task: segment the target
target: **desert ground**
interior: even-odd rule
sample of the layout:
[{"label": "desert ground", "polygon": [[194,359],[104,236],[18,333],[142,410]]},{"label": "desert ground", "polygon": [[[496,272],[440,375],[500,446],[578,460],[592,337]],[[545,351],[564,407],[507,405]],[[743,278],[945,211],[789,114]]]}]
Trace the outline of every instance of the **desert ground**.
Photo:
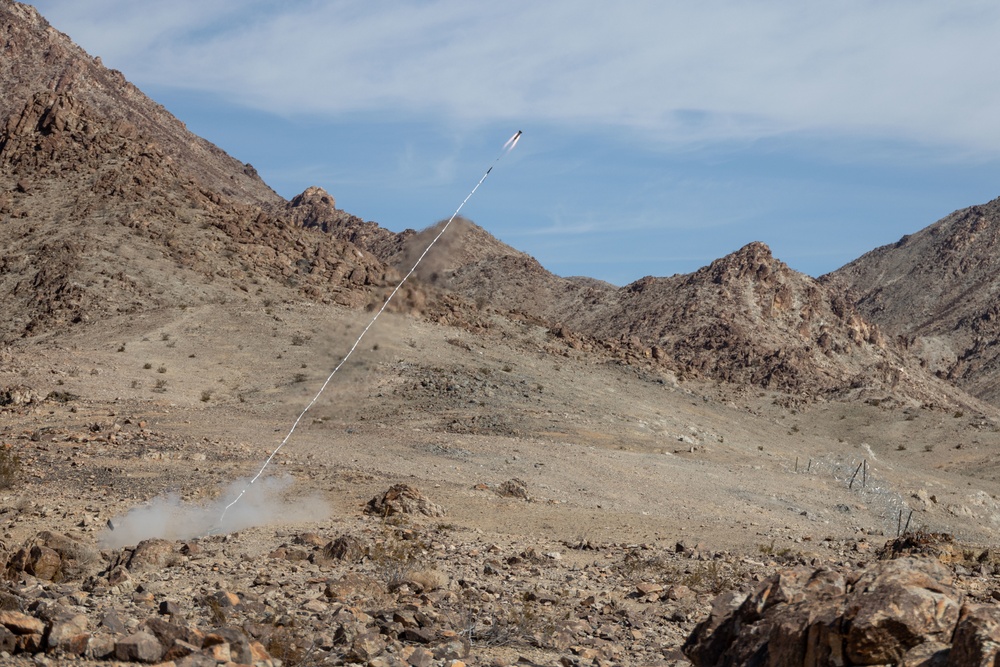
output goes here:
[{"label": "desert ground", "polygon": [[[852,566],[866,561],[902,529],[948,533],[969,549],[984,549],[996,539],[996,426],[989,417],[891,400],[800,402],[776,392],[680,379],[663,371],[589,359],[538,326],[498,318],[486,334],[432,324],[408,315],[383,313],[289,436],[289,430],[372,318],[372,312],[250,298],[221,304],[163,310],[24,340],[3,352],[0,385],[21,388],[21,398],[4,408],[1,436],[22,462],[16,477],[0,496],[3,543],[10,554],[44,530],[70,535],[91,550],[72,585],[88,615],[114,608],[137,624],[141,609],[176,600],[189,624],[212,621],[208,597],[219,590],[255,599],[252,610],[229,611],[234,622],[279,625],[282,614],[300,619],[284,636],[287,664],[344,664],[353,644],[317,630],[338,600],[322,593],[348,573],[365,573],[389,603],[407,577],[433,577],[434,603],[455,612],[461,592],[484,587],[453,632],[468,643],[460,659],[469,664],[571,664],[686,664],[679,647],[722,589],[750,590],[763,576],[787,564]],[[178,560],[132,574],[127,586],[93,583],[121,554],[147,538],[165,538],[175,546]],[[591,648],[579,637],[559,640],[545,634],[593,597],[591,616],[634,616]],[[442,514],[366,515],[366,504],[397,483],[415,488]],[[359,542],[358,560],[296,560],[345,535]],[[260,479],[223,519],[222,510],[288,436]]]}]

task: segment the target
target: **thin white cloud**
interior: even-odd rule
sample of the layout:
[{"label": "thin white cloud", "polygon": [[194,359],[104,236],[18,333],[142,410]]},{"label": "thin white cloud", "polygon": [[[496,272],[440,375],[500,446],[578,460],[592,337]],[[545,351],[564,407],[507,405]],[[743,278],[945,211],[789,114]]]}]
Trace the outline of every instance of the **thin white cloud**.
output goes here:
[{"label": "thin white cloud", "polygon": [[218,93],[242,104],[282,114],[406,113],[482,122],[521,119],[570,124],[626,127],[658,140],[680,143],[756,137],[793,132],[870,135],[947,146],[966,151],[1000,152],[1000,75],[994,65],[1000,61],[1000,6],[992,2],[941,3],[935,0],[848,1],[834,3],[636,0],[615,5],[595,0],[512,1],[488,4],[449,0],[381,4],[361,0],[235,3],[212,0],[136,3],[129,0],[46,0],[36,3],[55,25],[138,83]]}]

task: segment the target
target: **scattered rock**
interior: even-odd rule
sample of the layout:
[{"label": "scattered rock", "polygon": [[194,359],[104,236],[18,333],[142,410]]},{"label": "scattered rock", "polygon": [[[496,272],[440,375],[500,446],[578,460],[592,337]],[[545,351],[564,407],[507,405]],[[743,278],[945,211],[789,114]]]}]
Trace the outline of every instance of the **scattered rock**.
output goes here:
[{"label": "scattered rock", "polygon": [[17,407],[40,402],[42,397],[31,388],[23,385],[0,387],[0,407]]}]

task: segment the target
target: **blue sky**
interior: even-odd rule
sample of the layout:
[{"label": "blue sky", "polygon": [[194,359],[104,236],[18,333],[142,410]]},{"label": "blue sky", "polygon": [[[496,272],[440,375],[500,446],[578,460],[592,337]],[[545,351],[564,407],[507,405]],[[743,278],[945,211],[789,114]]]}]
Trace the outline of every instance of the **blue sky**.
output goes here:
[{"label": "blue sky", "polygon": [[525,132],[515,151],[504,157],[462,213],[561,276],[586,275],[622,285],[646,276],[690,272],[754,240],[764,241],[790,267],[817,277],[954,211],[1000,195],[1000,4],[990,1],[891,0],[835,3],[639,0],[616,4],[586,0],[471,2],[464,0],[170,0],[41,0],[33,3],[58,30],[125,76],[204,137],[255,168],[286,199],[315,184],[327,189],[343,209],[393,230],[421,228],[451,215],[516,130]]}]

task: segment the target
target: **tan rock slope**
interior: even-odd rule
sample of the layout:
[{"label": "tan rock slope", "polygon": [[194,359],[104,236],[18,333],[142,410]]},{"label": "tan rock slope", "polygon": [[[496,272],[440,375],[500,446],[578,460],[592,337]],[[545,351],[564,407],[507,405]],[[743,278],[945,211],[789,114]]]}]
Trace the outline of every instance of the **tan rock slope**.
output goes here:
[{"label": "tan rock slope", "polygon": [[876,249],[823,278],[828,285],[850,290],[858,311],[896,338],[922,359],[929,369],[975,395],[995,403],[1000,400],[1000,300],[1000,198],[990,202],[958,211],[914,234],[905,236],[896,243]]},{"label": "tan rock slope", "polygon": [[224,301],[230,293],[256,291],[262,280],[306,294],[318,301],[358,305],[368,300],[363,288],[383,282],[387,268],[376,258],[343,241],[302,229],[308,218],[308,196],[286,203],[260,180],[255,171],[195,135],[116,72],[108,70],[51,27],[29,6],[6,2],[0,5],[0,21],[5,28],[0,73],[4,94],[0,100],[0,211],[4,252],[0,262],[0,289],[8,316],[0,326],[2,340],[116,314],[127,314],[162,306]]}]

